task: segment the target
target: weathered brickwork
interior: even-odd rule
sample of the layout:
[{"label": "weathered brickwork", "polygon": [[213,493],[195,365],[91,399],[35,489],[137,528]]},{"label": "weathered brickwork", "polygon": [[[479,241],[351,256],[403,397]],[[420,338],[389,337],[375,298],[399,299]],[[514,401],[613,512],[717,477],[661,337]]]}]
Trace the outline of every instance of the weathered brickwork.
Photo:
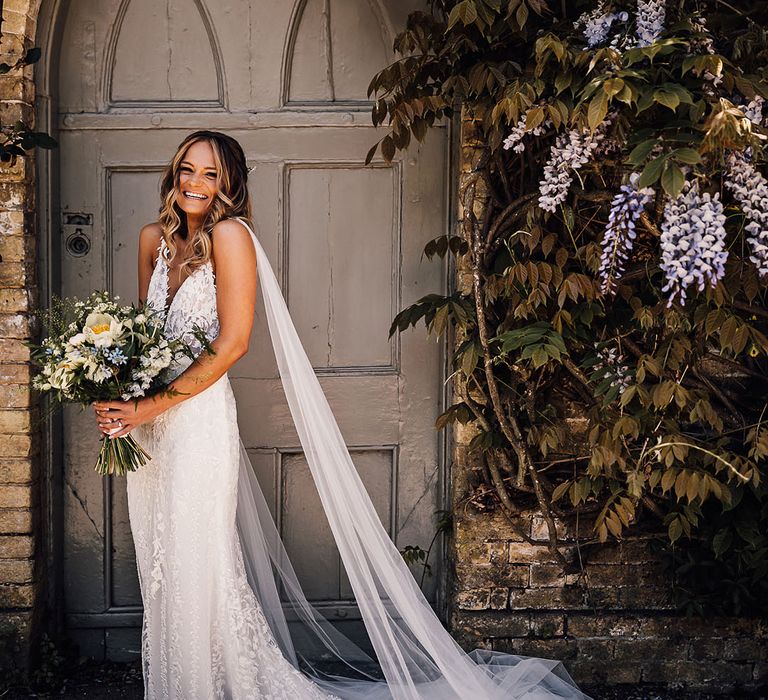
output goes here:
[{"label": "weathered brickwork", "polygon": [[[768,682],[765,660],[768,656],[768,631],[760,623],[746,619],[711,619],[685,618],[674,613],[669,597],[669,583],[660,566],[643,543],[630,542],[590,553],[585,579],[574,574],[563,575],[560,566],[551,562],[536,514],[528,517],[525,530],[538,544],[528,544],[495,514],[475,513],[457,507],[454,549],[455,567],[452,626],[458,641],[467,648],[481,647],[534,656],[562,659],[573,676],[582,684],[660,683],[681,684],[696,690],[727,693],[755,689]],[[458,473],[454,474],[456,504],[469,496]],[[456,447],[457,465],[462,463],[461,446]]]},{"label": "weathered brickwork", "polygon": [[[634,541],[578,552],[573,545],[575,533],[558,523],[558,533],[567,559],[585,562],[585,575],[564,574],[546,547],[547,528],[538,513],[522,513],[514,529],[501,512],[480,512],[467,505],[477,484],[481,483],[481,467],[467,447],[474,434],[472,427],[457,425],[454,430],[452,479],[454,524],[453,551],[454,573],[451,600],[451,624],[455,637],[467,649],[479,647],[532,656],[561,659],[580,685],[653,683],[687,687],[694,691],[741,694],[768,685],[768,629],[757,621],[745,619],[703,619],[677,616],[669,596],[670,586],[657,558],[650,554],[645,541]],[[470,175],[478,149],[473,123],[465,118],[462,137],[461,178]],[[458,267],[457,288],[468,292],[472,283],[469,271]],[[585,522],[580,540],[590,538]],[[534,543],[523,540],[520,530]]]},{"label": "weathered brickwork", "polygon": [[[27,664],[39,626],[42,609],[44,572],[38,539],[40,522],[40,428],[39,413],[30,389],[29,351],[25,344],[35,333],[30,311],[38,304],[37,255],[37,233],[35,219],[35,164],[32,156],[19,159],[14,166],[0,165],[0,664],[23,667]],[[19,0],[6,0],[3,4],[2,40],[0,44],[0,61],[12,63],[27,49],[33,46],[38,3]],[[28,68],[0,76],[0,122],[6,125],[20,119],[34,125],[34,68]]]}]

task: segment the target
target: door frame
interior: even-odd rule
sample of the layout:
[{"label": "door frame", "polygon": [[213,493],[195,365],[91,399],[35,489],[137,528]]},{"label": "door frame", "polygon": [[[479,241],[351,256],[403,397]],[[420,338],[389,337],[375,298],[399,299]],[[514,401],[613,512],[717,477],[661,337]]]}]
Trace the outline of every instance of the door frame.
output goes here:
[{"label": "door frame", "polygon": [[[42,494],[40,536],[40,549],[47,573],[45,598],[50,625],[57,634],[65,631],[63,588],[63,463],[63,437],[61,412],[47,414],[42,426],[41,460]],[[60,211],[59,188],[60,159],[58,149],[48,150],[39,149],[36,156],[36,228],[38,232],[38,264],[39,304],[48,307],[54,295],[60,294],[62,263],[59,242]],[[34,67],[36,129],[47,132],[56,138],[58,134],[58,58],[62,44],[64,20],[70,0],[42,0],[38,14],[35,45],[42,49],[41,59]],[[457,174],[459,125],[455,119],[446,123],[445,146],[447,151],[444,202],[445,234],[454,231],[457,223],[455,207],[455,189]],[[438,504],[441,509],[450,508],[451,473],[449,462],[452,452],[453,432],[450,424],[445,430],[436,431],[438,471]],[[443,622],[447,625],[450,584],[453,578],[454,562],[450,561],[448,537],[441,535],[435,553],[441,560],[440,575],[436,588],[435,610]],[[442,413],[452,402],[453,392],[448,380],[452,371],[450,364],[452,333],[447,333],[440,343],[440,389],[438,410]],[[455,265],[450,255],[443,267],[445,288],[449,294],[455,290]],[[282,105],[276,112],[306,113],[306,106]],[[343,104],[341,111],[360,111],[359,107]],[[110,481],[104,480],[105,494],[109,491]],[[110,577],[107,572],[104,579],[107,586]],[[425,332],[420,327],[409,332]],[[106,509],[111,499],[105,498]],[[105,547],[109,545],[109,539],[105,537]]]}]

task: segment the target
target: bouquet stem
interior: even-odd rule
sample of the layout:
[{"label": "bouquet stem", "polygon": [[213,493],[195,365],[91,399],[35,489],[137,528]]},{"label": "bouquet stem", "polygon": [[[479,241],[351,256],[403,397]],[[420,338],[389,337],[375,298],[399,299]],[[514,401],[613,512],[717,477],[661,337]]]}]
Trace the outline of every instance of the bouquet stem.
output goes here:
[{"label": "bouquet stem", "polygon": [[136,441],[130,434],[119,438],[102,437],[99,452],[95,466],[95,470],[102,476],[112,474],[123,476],[129,471],[133,471],[146,464],[151,457]]}]

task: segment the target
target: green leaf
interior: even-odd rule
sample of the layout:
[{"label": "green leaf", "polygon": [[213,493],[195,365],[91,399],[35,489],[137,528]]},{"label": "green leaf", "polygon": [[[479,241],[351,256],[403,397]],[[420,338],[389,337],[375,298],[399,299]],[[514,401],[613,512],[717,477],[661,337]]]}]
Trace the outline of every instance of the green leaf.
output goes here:
[{"label": "green leaf", "polygon": [[572,81],[572,74],[569,72],[558,72],[555,77],[555,81],[556,94],[560,93],[571,85]]},{"label": "green leaf", "polygon": [[476,21],[478,16],[477,9],[473,0],[463,0],[453,8],[449,16],[448,25],[447,29],[451,29],[459,20],[466,26]]},{"label": "green leaf", "polygon": [[695,149],[686,147],[684,148],[675,149],[673,152],[674,157],[681,162],[688,164],[695,165],[701,162],[701,154]]},{"label": "green leaf", "polygon": [[612,97],[620,92],[624,87],[625,83],[623,79],[618,77],[606,80],[603,84],[603,89],[608,97]]},{"label": "green leaf", "polygon": [[682,189],[685,182],[685,177],[682,170],[676,165],[672,164],[667,161],[661,180],[662,187],[672,198],[676,198]]},{"label": "green leaf", "polygon": [[715,557],[719,559],[730,547],[733,540],[732,531],[727,527],[720,530],[715,536],[712,541],[712,546]]},{"label": "green leaf", "polygon": [[391,162],[395,155],[396,149],[394,141],[391,135],[387,135],[381,142],[381,149],[382,155],[387,163]]},{"label": "green leaf", "polygon": [[596,129],[599,124],[604,120],[608,110],[608,105],[609,103],[608,96],[602,91],[596,94],[590,102],[588,110],[588,121],[589,125],[592,130]]},{"label": "green leaf", "polygon": [[559,500],[568,490],[571,484],[571,480],[566,480],[560,484],[553,490],[552,495],[552,501],[555,502]]},{"label": "green leaf", "polygon": [[682,522],[680,517],[678,515],[670,524],[668,530],[668,534],[671,542],[673,543],[679,539],[683,533],[683,527]]},{"label": "green leaf", "polygon": [[528,9],[524,1],[520,3],[520,5],[516,13],[516,19],[519,26],[522,29],[526,23],[529,14]]},{"label": "green leaf", "polygon": [[534,107],[526,112],[525,129],[527,131],[533,130],[543,122],[545,118],[545,113],[543,107]]},{"label": "green leaf", "polygon": [[638,181],[638,187],[642,189],[642,188],[650,186],[657,182],[661,174],[667,159],[668,155],[664,154],[656,158],[646,165]]},{"label": "green leaf", "polygon": [[372,160],[375,153],[379,146],[379,141],[370,148],[366,156],[365,161],[365,165],[369,165]]},{"label": "green leaf", "polygon": [[643,141],[637,145],[630,153],[625,162],[631,165],[638,165],[642,163],[650,153],[658,142],[658,139],[654,138]]},{"label": "green leaf", "polygon": [[681,102],[679,96],[673,92],[662,89],[657,89],[653,94],[654,101],[667,107],[674,112]]},{"label": "green leaf", "polygon": [[24,57],[23,62],[28,65],[37,62],[41,57],[41,49],[38,47],[31,47],[26,53]]},{"label": "green leaf", "polygon": [[35,143],[38,147],[46,149],[50,149],[54,148],[58,146],[58,142],[48,134],[44,132],[33,132],[33,138]]}]

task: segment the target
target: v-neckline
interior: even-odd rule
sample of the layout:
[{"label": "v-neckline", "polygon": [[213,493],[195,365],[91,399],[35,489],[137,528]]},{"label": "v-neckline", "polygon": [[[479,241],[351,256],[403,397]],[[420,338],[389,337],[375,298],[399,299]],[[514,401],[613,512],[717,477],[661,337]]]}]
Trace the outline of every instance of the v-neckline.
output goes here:
[{"label": "v-neckline", "polygon": [[194,269],[180,284],[170,301],[168,299],[170,291],[169,279],[170,277],[170,270],[165,257],[165,251],[167,247],[163,238],[159,252],[159,257],[164,270],[165,299],[164,300],[164,314],[167,319],[175,301],[184,286],[203,266]]}]

